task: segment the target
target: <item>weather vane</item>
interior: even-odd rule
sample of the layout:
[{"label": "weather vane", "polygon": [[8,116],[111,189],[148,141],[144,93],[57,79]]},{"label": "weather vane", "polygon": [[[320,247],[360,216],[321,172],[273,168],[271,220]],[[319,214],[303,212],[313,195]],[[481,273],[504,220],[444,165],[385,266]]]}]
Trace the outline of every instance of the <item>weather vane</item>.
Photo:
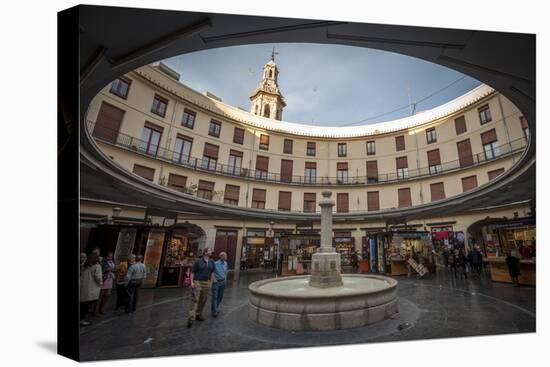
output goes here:
[{"label": "weather vane", "polygon": [[273,47],[272,51],[271,60],[273,60],[274,62],[275,55],[278,55],[278,52],[275,52],[275,47]]}]

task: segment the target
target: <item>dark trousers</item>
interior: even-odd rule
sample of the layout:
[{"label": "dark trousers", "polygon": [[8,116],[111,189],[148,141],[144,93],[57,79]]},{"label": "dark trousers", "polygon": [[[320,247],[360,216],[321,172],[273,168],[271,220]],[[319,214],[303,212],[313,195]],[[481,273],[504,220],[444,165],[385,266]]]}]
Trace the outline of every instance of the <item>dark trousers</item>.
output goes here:
[{"label": "dark trousers", "polygon": [[220,282],[218,281],[212,284],[211,306],[211,310],[212,314],[217,314],[219,311],[219,306],[221,303],[223,297],[225,286],[225,282]]},{"label": "dark trousers", "polygon": [[97,301],[81,301],[80,304],[80,319],[81,321],[85,319],[86,315],[89,313],[90,307]]},{"label": "dark trousers", "polygon": [[482,265],[481,263],[476,263],[478,264],[472,264],[473,271],[474,270],[475,270],[479,277],[481,275]]},{"label": "dark trousers", "polygon": [[139,293],[139,288],[140,290],[141,283],[134,282],[130,281],[126,287],[127,296],[127,300],[125,310],[126,314],[127,313],[135,312],[137,305]]},{"label": "dark trousers", "polygon": [[126,307],[128,295],[127,293],[126,286],[123,284],[117,284],[116,287],[116,310],[117,310],[122,307]]}]

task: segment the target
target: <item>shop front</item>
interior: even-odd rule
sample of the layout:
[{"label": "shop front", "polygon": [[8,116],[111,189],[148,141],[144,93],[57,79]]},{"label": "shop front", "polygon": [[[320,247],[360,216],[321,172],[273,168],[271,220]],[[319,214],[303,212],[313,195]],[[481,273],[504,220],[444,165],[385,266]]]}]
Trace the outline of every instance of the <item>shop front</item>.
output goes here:
[{"label": "shop front", "polygon": [[279,264],[279,274],[283,276],[294,275],[301,275],[310,272],[312,255],[320,248],[320,236],[318,232],[314,231],[307,231],[295,234],[291,233],[285,233],[275,238],[279,245]]},{"label": "shop front", "polygon": [[[387,263],[386,255],[389,242],[389,237],[387,233],[380,231],[369,231],[367,228],[367,234],[362,239],[362,251],[361,255],[362,259],[361,266],[361,271],[366,271],[367,267],[369,272],[384,274],[389,270],[390,264]],[[368,260],[368,266],[365,264]]]},{"label": "shop front", "polygon": [[389,233],[388,260],[390,267],[387,271],[393,275],[408,275],[407,261],[411,255],[415,256],[414,260],[428,268],[429,272],[435,272],[435,258],[433,254],[433,249],[430,232],[425,231],[393,231]]},{"label": "shop front", "polygon": [[340,254],[341,258],[341,266],[348,266],[352,265],[352,255],[355,251],[355,238],[351,236],[351,231],[341,231],[335,230],[334,232],[333,245],[336,252]]},{"label": "shop front", "polygon": [[242,270],[264,267],[264,251],[269,249],[266,242],[267,238],[265,229],[247,229],[246,235],[243,239],[243,243],[240,266]]}]

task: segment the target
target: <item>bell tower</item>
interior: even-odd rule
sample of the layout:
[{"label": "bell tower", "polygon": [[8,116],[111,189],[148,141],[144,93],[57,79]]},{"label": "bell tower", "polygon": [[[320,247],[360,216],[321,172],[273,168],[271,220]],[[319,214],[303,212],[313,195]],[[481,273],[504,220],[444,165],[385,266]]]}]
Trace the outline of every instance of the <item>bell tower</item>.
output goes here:
[{"label": "bell tower", "polygon": [[282,120],[282,111],[286,104],[277,83],[279,70],[274,60],[276,53],[274,49],[273,49],[270,61],[263,66],[263,78],[258,87],[253,92],[250,97],[251,103],[251,113],[257,115],[268,118],[278,120]]}]

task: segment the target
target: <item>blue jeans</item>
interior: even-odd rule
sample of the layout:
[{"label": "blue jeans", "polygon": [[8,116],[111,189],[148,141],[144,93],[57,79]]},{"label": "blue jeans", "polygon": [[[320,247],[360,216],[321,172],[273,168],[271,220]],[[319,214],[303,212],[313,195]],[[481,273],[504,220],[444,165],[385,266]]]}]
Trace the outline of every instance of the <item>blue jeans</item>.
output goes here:
[{"label": "blue jeans", "polygon": [[220,306],[222,300],[225,287],[225,282],[223,281],[218,281],[212,284],[211,307],[212,314],[217,314],[219,311],[219,304]]}]

